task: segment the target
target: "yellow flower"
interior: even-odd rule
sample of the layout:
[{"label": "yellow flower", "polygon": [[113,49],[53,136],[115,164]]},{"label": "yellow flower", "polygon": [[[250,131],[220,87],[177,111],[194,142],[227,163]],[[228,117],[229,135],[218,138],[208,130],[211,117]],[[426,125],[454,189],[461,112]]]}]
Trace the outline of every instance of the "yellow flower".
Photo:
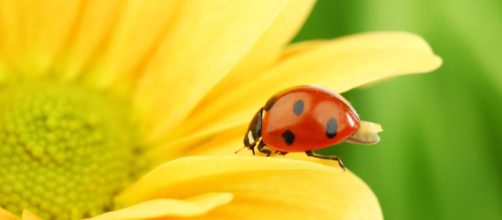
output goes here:
[{"label": "yellow flower", "polygon": [[0,1],[0,212],[0,219],[40,219],[82,219],[173,219],[190,217],[194,219],[383,219],[378,201],[368,186],[353,174],[334,166],[317,163],[297,155],[295,159],[242,156],[232,154],[242,146],[242,136],[251,117],[270,95],[281,89],[300,84],[315,84],[340,92],[396,75],[431,71],[439,66],[441,61],[421,38],[409,33],[390,32],[368,33],[331,40],[316,41],[287,45],[310,11],[314,1],[260,0],[250,1],[216,0],[150,1],[139,0],[35,1],[6,1]]}]

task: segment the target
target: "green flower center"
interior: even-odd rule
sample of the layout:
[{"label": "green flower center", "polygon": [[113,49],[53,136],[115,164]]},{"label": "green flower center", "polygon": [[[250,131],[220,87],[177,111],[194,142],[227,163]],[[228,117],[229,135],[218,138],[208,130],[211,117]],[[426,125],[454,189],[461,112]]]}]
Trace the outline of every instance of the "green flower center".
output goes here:
[{"label": "green flower center", "polygon": [[132,118],[129,103],[85,87],[51,82],[33,82],[0,85],[0,206],[19,215],[26,208],[46,219],[78,219],[95,215],[108,210],[113,206],[113,198],[133,180],[139,171],[135,160],[140,152],[137,129]]}]

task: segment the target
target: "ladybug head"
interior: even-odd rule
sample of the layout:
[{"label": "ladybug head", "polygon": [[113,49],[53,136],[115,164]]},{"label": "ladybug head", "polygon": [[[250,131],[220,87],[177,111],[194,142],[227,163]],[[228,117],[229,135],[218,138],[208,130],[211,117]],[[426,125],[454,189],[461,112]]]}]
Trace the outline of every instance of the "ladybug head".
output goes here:
[{"label": "ladybug head", "polygon": [[263,108],[261,108],[255,115],[252,120],[246,132],[244,139],[244,146],[251,149],[256,145],[256,143],[261,136],[262,124]]}]

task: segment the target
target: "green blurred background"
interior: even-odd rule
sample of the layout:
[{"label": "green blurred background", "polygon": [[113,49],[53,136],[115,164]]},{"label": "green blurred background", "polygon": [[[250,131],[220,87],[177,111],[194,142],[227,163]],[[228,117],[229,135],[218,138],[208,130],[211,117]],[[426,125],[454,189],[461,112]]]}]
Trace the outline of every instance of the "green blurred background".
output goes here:
[{"label": "green blurred background", "polygon": [[467,1],[457,0],[377,0],[343,1],[319,0],[313,13],[295,41],[320,38],[331,38],[354,33],[379,30],[397,30],[417,33],[425,38],[444,62],[443,66],[432,74],[407,76],[385,81],[369,87],[354,90],[344,94],[353,104],[362,118],[381,123],[385,130],[380,144],[368,147],[346,144],[329,149],[325,152],[341,155],[348,167],[368,183],[379,197],[386,220],[437,219],[502,219],[502,110],[502,0]]}]

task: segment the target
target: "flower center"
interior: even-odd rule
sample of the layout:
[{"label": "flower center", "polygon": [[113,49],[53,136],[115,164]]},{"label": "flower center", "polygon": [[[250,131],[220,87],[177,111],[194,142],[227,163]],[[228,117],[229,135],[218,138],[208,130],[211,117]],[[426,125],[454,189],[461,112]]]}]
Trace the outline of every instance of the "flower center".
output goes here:
[{"label": "flower center", "polygon": [[128,103],[110,95],[106,95],[88,88],[51,82],[26,82],[0,86],[0,206],[18,214],[25,208],[47,219],[77,219],[92,216],[108,210],[113,206],[113,197],[132,181],[139,171],[135,160],[140,152],[137,129],[133,121]]}]

